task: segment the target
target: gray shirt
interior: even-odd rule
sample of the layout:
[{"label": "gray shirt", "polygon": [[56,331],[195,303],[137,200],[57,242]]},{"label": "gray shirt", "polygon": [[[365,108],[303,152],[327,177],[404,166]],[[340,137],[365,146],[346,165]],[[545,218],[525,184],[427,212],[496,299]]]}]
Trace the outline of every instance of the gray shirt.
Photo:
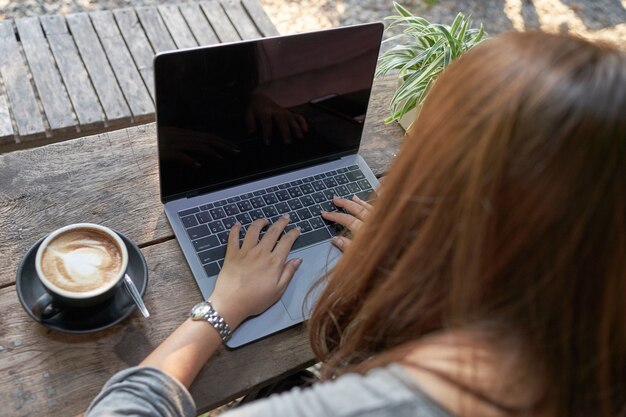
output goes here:
[{"label": "gray shirt", "polygon": [[[346,374],[332,381],[314,384],[312,387],[303,389],[295,388],[288,392],[271,396],[225,412],[220,416],[227,417],[249,417],[256,416],[289,417],[299,416],[304,417],[366,417],[370,416],[385,417],[454,417],[451,413],[422,392],[412,379],[399,365],[392,364],[385,367],[371,370],[367,375],[353,374]],[[134,367],[115,374],[106,384],[87,410],[86,417],[142,416],[189,417],[196,416],[195,403],[186,388],[173,378],[155,368],[143,367]]]}]

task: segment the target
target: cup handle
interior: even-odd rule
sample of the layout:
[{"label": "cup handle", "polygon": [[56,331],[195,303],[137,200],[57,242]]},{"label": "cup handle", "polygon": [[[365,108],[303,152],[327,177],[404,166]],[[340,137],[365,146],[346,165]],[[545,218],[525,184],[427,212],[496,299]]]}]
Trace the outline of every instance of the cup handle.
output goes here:
[{"label": "cup handle", "polygon": [[45,293],[39,297],[31,307],[32,313],[42,321],[50,318],[58,314],[62,311],[60,307],[54,303],[53,297],[49,293]]}]

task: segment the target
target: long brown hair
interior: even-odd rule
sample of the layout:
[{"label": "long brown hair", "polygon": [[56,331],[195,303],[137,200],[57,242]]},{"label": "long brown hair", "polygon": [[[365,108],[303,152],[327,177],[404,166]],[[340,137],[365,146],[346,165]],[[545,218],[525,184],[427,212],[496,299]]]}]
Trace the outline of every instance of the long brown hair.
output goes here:
[{"label": "long brown hair", "polygon": [[313,349],[329,377],[351,370],[362,372],[381,362],[371,358],[383,357],[385,363],[400,359],[397,354],[385,355],[431,333],[445,329],[482,326],[505,338],[507,329],[519,334],[546,387],[546,395],[556,404],[557,416],[622,416],[626,414],[626,55],[617,49],[572,37],[538,33],[509,33],[479,45],[450,66],[435,84],[384,183],[372,214],[330,276],[308,325]]}]

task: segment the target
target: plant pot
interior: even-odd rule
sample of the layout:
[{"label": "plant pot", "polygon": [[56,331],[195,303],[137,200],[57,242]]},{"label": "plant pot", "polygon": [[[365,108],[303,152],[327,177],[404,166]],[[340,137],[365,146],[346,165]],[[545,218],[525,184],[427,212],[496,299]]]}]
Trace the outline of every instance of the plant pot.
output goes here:
[{"label": "plant pot", "polygon": [[405,131],[406,132],[414,121],[416,117],[417,113],[417,108],[413,108],[403,115],[398,121],[400,125]]}]

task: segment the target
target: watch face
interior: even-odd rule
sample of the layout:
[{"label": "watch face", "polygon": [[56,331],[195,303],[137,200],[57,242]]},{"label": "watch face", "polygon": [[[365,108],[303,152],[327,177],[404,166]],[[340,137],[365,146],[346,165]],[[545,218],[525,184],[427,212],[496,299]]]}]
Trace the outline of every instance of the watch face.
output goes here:
[{"label": "watch face", "polygon": [[194,306],[192,310],[192,318],[203,318],[205,314],[206,314],[210,311],[210,307],[205,301]]}]

